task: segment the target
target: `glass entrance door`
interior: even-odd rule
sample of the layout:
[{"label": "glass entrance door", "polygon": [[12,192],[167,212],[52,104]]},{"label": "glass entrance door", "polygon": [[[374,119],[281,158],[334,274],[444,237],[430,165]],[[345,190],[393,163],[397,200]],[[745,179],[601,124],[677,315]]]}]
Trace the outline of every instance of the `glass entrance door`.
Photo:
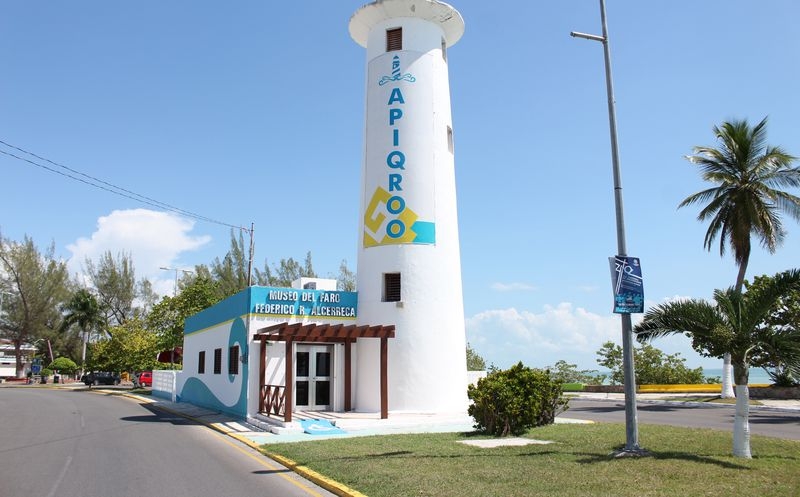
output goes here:
[{"label": "glass entrance door", "polygon": [[297,344],[295,362],[295,407],[300,410],[332,410],[332,367],[333,345],[311,345]]}]

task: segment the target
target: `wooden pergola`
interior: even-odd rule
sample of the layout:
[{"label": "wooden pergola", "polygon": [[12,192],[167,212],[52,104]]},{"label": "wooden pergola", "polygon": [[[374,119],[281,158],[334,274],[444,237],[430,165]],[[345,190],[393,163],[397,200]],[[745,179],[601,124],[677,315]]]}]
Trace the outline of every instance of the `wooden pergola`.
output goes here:
[{"label": "wooden pergola", "polygon": [[[293,342],[343,343],[345,355],[344,374],[344,411],[352,411],[351,398],[351,365],[352,355],[351,346],[358,338],[380,338],[380,379],[381,419],[388,419],[388,339],[395,337],[395,326],[368,325],[318,324],[290,323],[286,322],[259,329],[253,337],[261,342],[259,380],[259,412],[278,415],[282,409],[285,422],[292,422],[294,375]],[[265,384],[267,341],[285,341],[285,384],[281,392],[281,386]]]}]

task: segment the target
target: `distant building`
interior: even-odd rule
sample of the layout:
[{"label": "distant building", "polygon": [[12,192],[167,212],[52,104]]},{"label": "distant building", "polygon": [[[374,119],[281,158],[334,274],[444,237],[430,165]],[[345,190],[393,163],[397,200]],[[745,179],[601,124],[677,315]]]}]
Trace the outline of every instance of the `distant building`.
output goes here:
[{"label": "distant building", "polygon": [[[17,378],[16,367],[16,360],[14,344],[11,340],[5,339],[0,339],[0,378]],[[32,360],[37,348],[27,343],[21,346],[23,361],[23,366],[22,377],[26,377],[31,372]]]}]

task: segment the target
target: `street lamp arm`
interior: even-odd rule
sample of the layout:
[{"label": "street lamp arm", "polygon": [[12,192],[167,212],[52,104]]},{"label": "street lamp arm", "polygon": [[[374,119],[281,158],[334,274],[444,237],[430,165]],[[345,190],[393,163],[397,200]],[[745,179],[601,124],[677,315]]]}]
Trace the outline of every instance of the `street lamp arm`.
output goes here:
[{"label": "street lamp arm", "polygon": [[167,271],[174,271],[175,275],[174,280],[173,296],[174,298],[177,294],[178,275],[179,271],[185,274],[192,274],[194,271],[186,269],[167,267],[160,267],[159,269]]},{"label": "street lamp arm", "polygon": [[607,38],[603,36],[589,34],[578,32],[570,32],[570,36],[580,38],[582,38],[594,41],[598,41],[603,43],[607,43]]}]

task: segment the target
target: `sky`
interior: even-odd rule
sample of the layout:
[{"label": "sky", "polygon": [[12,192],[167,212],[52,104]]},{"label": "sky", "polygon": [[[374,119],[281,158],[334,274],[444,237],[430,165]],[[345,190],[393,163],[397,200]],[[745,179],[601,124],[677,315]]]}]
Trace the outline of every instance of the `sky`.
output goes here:
[{"label": "sky", "polygon": [[[222,258],[229,249],[231,231],[254,224],[256,266],[310,253],[320,276],[335,275],[342,259],[355,271],[364,108],[365,51],[348,37],[348,21],[363,1],[270,2],[245,0],[224,3],[199,0],[120,2],[99,1],[6,0],[0,22],[0,235],[16,242],[29,235],[42,250],[51,244],[75,275],[104,252],[132,254],[137,276],[150,279],[160,294],[172,293],[175,273],[159,267],[188,268]],[[612,311],[611,279],[607,260],[617,249],[607,102],[602,43],[569,37],[571,31],[602,34],[597,0],[564,0],[551,2],[452,0],[466,22],[464,37],[448,51],[454,134],[466,339],[488,363],[504,368],[518,362],[542,368],[562,359],[583,369],[597,369],[596,352],[606,340],[621,343],[620,319]],[[677,208],[682,199],[709,186],[685,158],[695,146],[717,146],[712,127],[730,119],[747,119],[754,124],[769,115],[768,142],[800,156],[798,80],[800,73],[799,3],[794,0],[681,0],[653,2],[607,0],[628,255],[641,258],[646,306],[681,297],[706,298],[736,281],[733,257],[703,248],[706,226],[696,219],[699,207]],[[788,236],[775,255],[755,247],[747,276],[771,274],[798,266],[800,225],[786,218]],[[667,353],[680,353],[690,367],[721,368],[721,361],[699,357],[680,335],[653,343]],[[95,178],[128,191],[127,198],[67,177],[42,166],[82,179]]]}]

